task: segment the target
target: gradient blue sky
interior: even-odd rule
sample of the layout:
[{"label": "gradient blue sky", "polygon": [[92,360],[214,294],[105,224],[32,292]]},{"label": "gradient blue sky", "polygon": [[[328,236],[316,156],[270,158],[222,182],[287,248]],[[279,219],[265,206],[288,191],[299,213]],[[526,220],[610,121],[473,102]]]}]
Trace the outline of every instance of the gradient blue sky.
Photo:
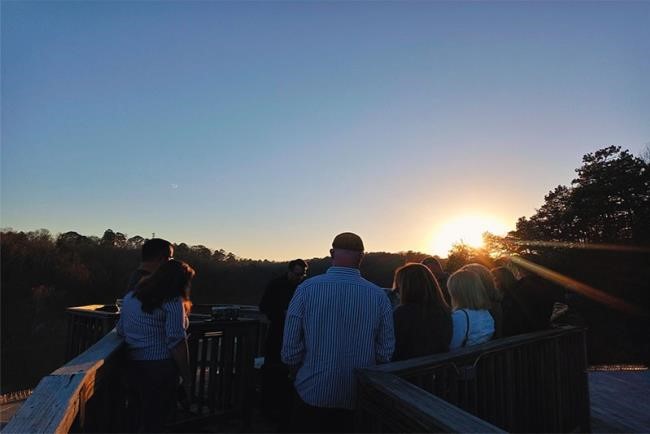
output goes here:
[{"label": "gradient blue sky", "polygon": [[347,229],[361,234],[369,251],[421,250],[436,253],[431,242],[447,224],[468,215],[486,216],[512,228],[519,216],[532,214],[550,188],[569,183],[584,154],[607,144],[621,144],[637,154],[650,139],[650,2],[555,2],[455,3],[433,2],[14,2],[2,1],[2,148],[1,225],[24,231],[45,227],[55,232],[74,230],[87,235],[101,235],[107,227],[131,235],[157,235],[173,241],[225,249],[244,257],[278,259],[325,256],[333,235]]}]

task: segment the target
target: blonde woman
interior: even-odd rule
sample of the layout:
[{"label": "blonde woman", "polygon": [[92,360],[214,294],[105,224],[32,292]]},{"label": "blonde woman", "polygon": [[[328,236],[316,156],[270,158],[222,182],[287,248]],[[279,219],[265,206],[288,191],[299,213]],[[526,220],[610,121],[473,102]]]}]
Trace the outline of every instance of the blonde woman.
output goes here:
[{"label": "blonde woman", "polygon": [[502,328],[503,318],[502,303],[503,293],[496,287],[496,283],[493,276],[488,268],[481,264],[475,263],[464,265],[461,269],[462,270],[474,272],[480,279],[490,304],[489,311],[493,318],[495,323],[495,333],[494,337],[498,338],[502,337]]},{"label": "blonde woman", "polygon": [[491,305],[479,276],[471,271],[460,270],[450,276],[447,284],[452,304],[452,336],[450,344],[450,350],[486,342],[491,339],[495,331],[494,320],[489,311]]}]

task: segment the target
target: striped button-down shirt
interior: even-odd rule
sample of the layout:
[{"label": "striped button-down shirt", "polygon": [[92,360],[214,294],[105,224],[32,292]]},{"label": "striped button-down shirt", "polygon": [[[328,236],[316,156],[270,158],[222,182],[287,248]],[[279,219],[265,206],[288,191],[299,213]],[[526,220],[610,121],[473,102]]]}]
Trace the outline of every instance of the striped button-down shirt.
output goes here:
[{"label": "striped button-down shirt", "polygon": [[282,361],[291,366],[300,366],[296,376],[295,387],[304,402],[312,406],[353,409],[355,400],[355,384],[354,369],[390,361],[395,345],[391,304],[382,289],[361,277],[358,269],[343,267],[330,267],[327,273],[304,281],[297,289],[288,307],[282,351]]},{"label": "striped button-down shirt", "polygon": [[186,337],[185,331],[189,323],[180,297],[163,303],[161,307],[154,309],[152,313],[143,312],[141,302],[134,296],[133,292],[129,292],[124,298],[117,326],[117,333],[125,338],[130,360],[160,360],[172,358],[170,350]]}]

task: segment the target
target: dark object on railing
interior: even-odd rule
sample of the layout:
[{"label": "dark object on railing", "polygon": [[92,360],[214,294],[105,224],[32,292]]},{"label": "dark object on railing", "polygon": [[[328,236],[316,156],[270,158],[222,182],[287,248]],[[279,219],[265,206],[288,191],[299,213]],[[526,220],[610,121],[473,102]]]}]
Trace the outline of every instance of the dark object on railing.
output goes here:
[{"label": "dark object on railing", "polygon": [[236,320],[240,315],[240,309],[235,306],[213,306],[211,310],[212,317],[216,320]]},{"label": "dark object on railing", "polygon": [[[359,375],[358,427],[359,431],[388,430],[411,431],[466,431],[453,426],[462,413],[446,412],[428,414],[428,425],[419,427],[413,418],[419,415],[408,409],[433,395],[449,403],[459,411],[469,413],[496,427],[512,432],[588,432],[590,428],[590,417],[584,329],[572,327],[562,328],[516,336],[458,350],[453,352],[396,362],[361,371]],[[409,382],[417,387],[401,395],[400,400],[407,401],[403,410],[398,406],[386,409],[376,404],[390,398],[386,391],[395,385],[398,378]],[[477,427],[478,431],[489,431],[488,427]],[[374,376],[369,373],[382,373],[389,376]],[[377,381],[385,387],[377,388]],[[397,419],[403,425],[395,425]]]}]

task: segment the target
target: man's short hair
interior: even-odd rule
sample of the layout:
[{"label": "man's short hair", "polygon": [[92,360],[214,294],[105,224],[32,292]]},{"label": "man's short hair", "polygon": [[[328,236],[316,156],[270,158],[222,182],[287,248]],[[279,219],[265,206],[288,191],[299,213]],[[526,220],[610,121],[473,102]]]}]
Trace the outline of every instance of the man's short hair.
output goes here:
[{"label": "man's short hair", "polygon": [[292,271],[295,268],[293,267],[299,266],[302,268],[306,269],[309,267],[308,266],[307,262],[301,259],[297,259],[290,261],[288,264],[288,269]]},{"label": "man's short hair", "polygon": [[153,238],[148,240],[142,245],[142,249],[141,253],[143,262],[153,261],[158,260],[165,257],[169,257],[171,252],[172,244],[168,241],[163,239],[157,238]]},{"label": "man's short hair", "polygon": [[438,272],[443,272],[443,269],[440,262],[437,258],[433,257],[425,257],[420,263],[426,266],[432,265],[431,266],[436,269],[440,271]]},{"label": "man's short hair", "polygon": [[362,239],[356,234],[349,232],[345,232],[337,235],[334,239],[332,243],[332,248],[337,249],[347,250],[351,251],[364,252],[364,245]]}]

